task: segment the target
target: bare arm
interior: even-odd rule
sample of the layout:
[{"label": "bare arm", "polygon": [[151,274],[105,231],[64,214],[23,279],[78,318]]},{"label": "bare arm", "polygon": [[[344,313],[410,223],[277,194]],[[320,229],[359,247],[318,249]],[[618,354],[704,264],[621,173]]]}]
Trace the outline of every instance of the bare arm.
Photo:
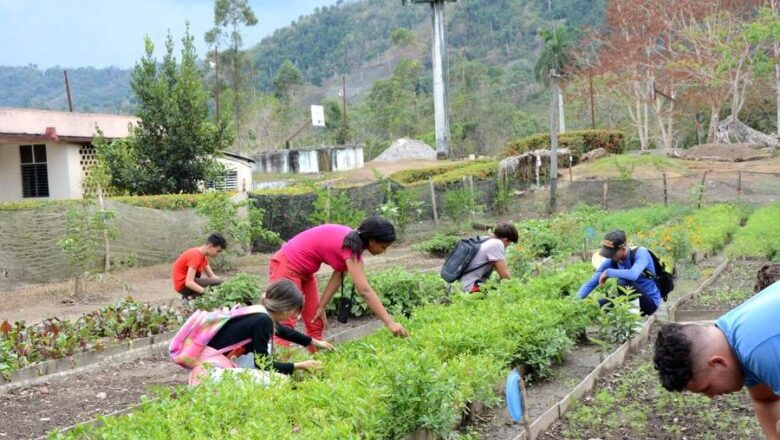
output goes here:
[{"label": "bare arm", "polygon": [[496,271],[497,272],[501,279],[510,279],[511,275],[508,268],[505,260],[499,260],[501,261],[496,261],[493,263]]},{"label": "bare arm", "polygon": [[331,276],[326,286],[320,299],[319,306],[312,318],[312,323],[318,319],[322,319],[324,329],[327,324],[327,320],[325,318],[325,310],[334,295],[336,291],[343,281],[344,272],[334,271]]},{"label": "bare arm", "polygon": [[365,275],[364,268],[362,260],[356,260],[351,258],[346,260],[348,271],[357,291],[363,296],[367,305],[374,313],[388,328],[395,336],[400,336],[404,337],[408,336],[408,331],[402,326],[394,321],[391,315],[387,312],[378,296],[371,287]]},{"label": "bare arm", "polygon": [[766,436],[767,440],[780,440],[780,433],[778,429],[780,424],[780,396],[776,395],[767,385],[761,384],[750,388],[749,392],[753,401],[755,411],[760,424]]},{"label": "bare arm", "polygon": [[194,281],[196,273],[196,270],[192,267],[188,267],[187,273],[185,279],[185,286],[193,291],[200,293],[198,294],[203,294],[206,290]]},{"label": "bare arm", "polygon": [[210,264],[207,264],[204,269],[205,274],[210,278],[214,278],[218,279],[220,278],[216,276],[212,270],[210,266]]}]

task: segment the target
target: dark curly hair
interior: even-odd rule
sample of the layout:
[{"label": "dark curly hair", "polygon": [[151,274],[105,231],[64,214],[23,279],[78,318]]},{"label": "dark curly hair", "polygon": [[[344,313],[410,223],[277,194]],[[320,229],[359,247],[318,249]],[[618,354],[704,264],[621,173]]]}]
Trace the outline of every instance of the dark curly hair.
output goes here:
[{"label": "dark curly hair", "polygon": [[692,377],[692,343],[683,325],[674,323],[664,325],[658,333],[655,345],[655,350],[653,358],[654,367],[658,371],[660,380],[664,388],[669,391],[682,391]]}]

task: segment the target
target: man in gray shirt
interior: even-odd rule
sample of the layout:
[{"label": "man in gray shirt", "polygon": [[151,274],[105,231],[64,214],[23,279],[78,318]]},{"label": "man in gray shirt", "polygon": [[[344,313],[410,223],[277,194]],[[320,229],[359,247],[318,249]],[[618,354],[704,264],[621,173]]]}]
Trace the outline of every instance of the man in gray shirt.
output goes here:
[{"label": "man in gray shirt", "polygon": [[505,250],[512,243],[517,243],[519,239],[519,235],[515,226],[509,223],[501,223],[496,226],[491,237],[481,243],[479,250],[466,268],[465,274],[461,277],[460,281],[465,292],[478,292],[480,284],[488,279],[494,269],[496,270],[501,279],[510,279],[511,275],[506,264],[506,255]]}]

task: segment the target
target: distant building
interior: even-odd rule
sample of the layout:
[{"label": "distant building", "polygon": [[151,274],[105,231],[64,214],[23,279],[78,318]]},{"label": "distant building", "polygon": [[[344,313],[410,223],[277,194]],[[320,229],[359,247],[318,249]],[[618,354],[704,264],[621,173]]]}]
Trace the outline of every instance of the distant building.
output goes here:
[{"label": "distant building", "polygon": [[[107,140],[125,138],[130,134],[131,126],[137,124],[139,119],[133,116],[9,108],[0,108],[0,202],[41,199],[50,200],[80,198],[82,194],[82,181],[89,167],[97,162],[93,142],[98,126]],[[229,190],[248,190],[252,188],[252,172],[254,160],[230,153],[226,153],[218,159],[228,170],[226,181],[211,186]]]}]

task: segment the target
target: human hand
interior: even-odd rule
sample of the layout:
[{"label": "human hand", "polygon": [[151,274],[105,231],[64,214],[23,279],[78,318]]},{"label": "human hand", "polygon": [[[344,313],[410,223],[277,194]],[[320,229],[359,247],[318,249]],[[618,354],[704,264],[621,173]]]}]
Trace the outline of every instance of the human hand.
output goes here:
[{"label": "human hand", "polygon": [[393,321],[388,324],[387,325],[388,330],[395,336],[400,337],[404,337],[404,338],[409,336],[409,332],[401,325],[394,321]]},{"label": "human hand", "polygon": [[323,332],[326,330],[327,326],[327,319],[326,312],[324,308],[325,307],[319,307],[314,315],[311,320],[311,324],[317,321],[317,319],[321,319]]},{"label": "human hand", "polygon": [[335,347],[327,341],[321,340],[312,339],[312,340],[311,344],[316,347],[320,349],[324,349],[332,351],[336,348]]},{"label": "human hand", "polygon": [[312,360],[308,360],[300,362],[294,363],[294,369],[298,370],[302,370],[310,372],[314,370],[318,369],[322,367],[322,363],[320,361]]},{"label": "human hand", "polygon": [[599,286],[603,286],[608,278],[606,269],[605,271],[602,272],[599,278]]}]

